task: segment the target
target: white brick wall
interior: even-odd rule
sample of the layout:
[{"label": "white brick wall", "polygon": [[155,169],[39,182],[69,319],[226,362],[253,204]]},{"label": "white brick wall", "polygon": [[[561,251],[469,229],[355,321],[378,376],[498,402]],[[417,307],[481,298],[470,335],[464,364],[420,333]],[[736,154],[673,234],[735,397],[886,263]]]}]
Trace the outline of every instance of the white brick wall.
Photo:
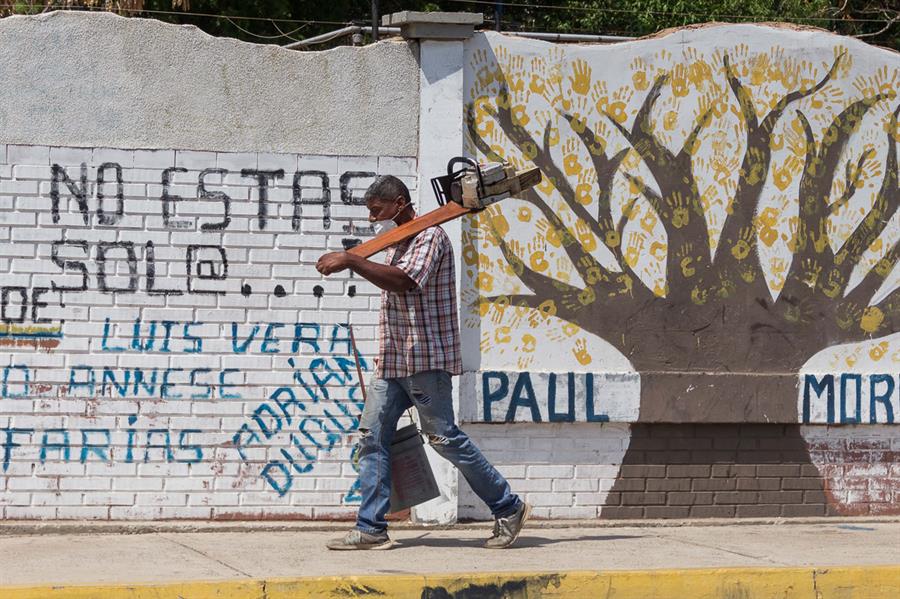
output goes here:
[{"label": "white brick wall", "polygon": [[[346,170],[396,174],[414,186],[416,161],[411,157],[327,156],[11,145],[0,147],[0,274],[3,296],[0,348],[0,518],[154,519],[169,518],[350,517],[354,511],[356,473],[348,462],[360,408],[358,382],[343,323],[351,322],[368,370],[376,347],[378,290],[366,281],[344,274],[323,280],[313,268],[318,255],[355,237],[343,229],[366,224],[366,208],[342,203],[341,179]],[[320,202],[321,178],[302,182],[299,220],[295,220],[293,179],[297,169],[325,171],[331,192],[330,223]],[[285,175],[267,182],[268,201],[261,206],[259,182],[242,169],[283,170]],[[105,168],[103,187],[97,185],[98,166],[109,161],[121,166],[122,194],[117,198],[116,168]],[[200,172],[213,167],[230,172],[204,176],[207,198],[199,198]],[[371,179],[355,177],[347,185],[358,199]],[[177,167],[188,172],[173,171],[166,190],[163,172]],[[108,223],[100,222],[98,190]]]},{"label": "white brick wall", "polygon": [[[621,423],[601,424],[556,423],[495,425],[468,423],[463,428],[485,455],[509,481],[512,491],[533,505],[535,517],[562,519],[597,518],[617,475],[630,439],[630,425]],[[460,484],[459,519],[490,519],[490,512],[462,478]]]}]

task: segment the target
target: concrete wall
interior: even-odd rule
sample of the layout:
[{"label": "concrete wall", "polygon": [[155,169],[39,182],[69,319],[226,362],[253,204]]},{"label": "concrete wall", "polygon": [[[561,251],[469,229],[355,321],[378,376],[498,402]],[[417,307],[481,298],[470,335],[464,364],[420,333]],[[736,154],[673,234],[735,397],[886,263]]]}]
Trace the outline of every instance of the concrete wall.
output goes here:
[{"label": "concrete wall", "polygon": [[35,17],[13,17],[0,20],[4,52],[0,56],[0,121],[4,143],[68,146],[282,152],[324,155],[415,155],[417,146],[418,72],[414,45],[387,43],[361,48],[339,48],[325,52],[298,52],[210,36],[191,26],[173,26],[155,20],[123,18],[113,15],[54,12]]},{"label": "concrete wall", "polygon": [[324,280],[312,267],[323,251],[345,248],[371,235],[360,196],[377,172],[399,175],[417,193],[418,69],[413,45],[393,43],[307,54],[210,37],[194,28],[102,15],[56,13],[0,20],[0,273],[3,285],[0,342],[0,518],[200,519],[352,517],[359,499],[350,455],[362,403],[346,322],[353,324],[365,375],[376,347],[378,289],[346,274]]},{"label": "concrete wall", "polygon": [[[818,31],[748,25],[692,28],[615,46],[562,46],[484,33],[466,44],[468,149],[477,157],[537,164],[545,176],[536,193],[497,205],[468,221],[462,233],[464,336],[484,351],[468,353],[461,405],[470,430],[545,517],[785,516],[836,513],[898,513],[900,504],[896,459],[900,445],[900,389],[897,379],[900,269],[895,269],[900,231],[897,161],[900,61],[898,54]],[[485,514],[470,492],[463,490],[460,516]]]},{"label": "concrete wall", "polygon": [[[350,458],[362,393],[344,323],[353,323],[366,373],[376,348],[377,289],[355,277],[320,278],[311,266],[323,251],[349,246],[370,235],[358,197],[376,172],[399,175],[417,192],[456,153],[536,163],[546,178],[535,193],[447,225],[457,253],[465,368],[455,400],[466,429],[542,517],[703,517],[897,513],[900,508],[900,382],[896,381],[898,297],[897,91],[900,74],[898,55],[830,34],[747,25],[690,29],[616,46],[560,46],[482,33],[465,42],[382,43],[364,48],[302,53],[208,37],[195,29],[105,15],[57,14],[0,19],[0,267],[2,294],[0,333],[0,518],[349,518],[356,511],[356,475]],[[488,515],[453,469],[437,467],[443,497],[417,509],[419,519],[439,522]]]}]

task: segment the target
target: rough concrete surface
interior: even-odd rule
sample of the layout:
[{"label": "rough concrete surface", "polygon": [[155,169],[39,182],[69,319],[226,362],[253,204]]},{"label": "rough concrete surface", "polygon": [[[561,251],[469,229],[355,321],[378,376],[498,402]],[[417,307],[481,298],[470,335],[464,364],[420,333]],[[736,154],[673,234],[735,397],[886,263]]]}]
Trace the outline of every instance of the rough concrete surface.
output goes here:
[{"label": "rough concrete surface", "polygon": [[170,25],[154,20],[121,17],[106,13],[53,12],[37,16],[15,16],[0,20],[0,141],[7,143],[142,148],[178,148],[217,151],[262,151],[324,154],[404,156],[416,154],[418,115],[418,70],[414,47],[403,42],[385,42],[362,48],[341,48],[318,52],[301,52],[210,36],[195,27]]},{"label": "rough concrete surface", "polygon": [[330,552],[324,542],[344,531],[242,532],[212,533],[165,533],[130,535],[76,535],[0,536],[0,586],[136,583],[292,577],[439,574],[443,573],[609,571],[697,568],[746,568],[856,566],[900,564],[900,522],[857,522],[836,520],[825,523],[794,525],[584,528],[526,528],[514,549],[493,553],[480,547],[489,530],[483,527],[457,530],[405,529],[392,532],[397,547],[390,551],[368,552]]}]

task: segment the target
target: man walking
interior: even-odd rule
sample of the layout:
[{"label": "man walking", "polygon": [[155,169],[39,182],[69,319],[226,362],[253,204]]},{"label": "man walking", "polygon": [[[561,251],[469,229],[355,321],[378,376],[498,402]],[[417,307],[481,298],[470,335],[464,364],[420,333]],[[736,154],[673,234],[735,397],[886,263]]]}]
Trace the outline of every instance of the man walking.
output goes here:
[{"label": "man walking", "polygon": [[[342,537],[327,544],[332,550],[387,549],[391,547],[385,516],[389,509],[390,489],[390,446],[399,418],[411,405],[416,407],[422,429],[434,449],[458,468],[473,490],[489,507],[496,520],[492,536],[484,545],[488,548],[507,548],[515,542],[530,512],[530,506],[513,494],[507,481],[486,459],[465,433],[456,426],[452,404],[452,377],[462,371],[458,325],[453,252],[449,238],[441,227],[434,226],[387,250],[385,264],[379,264],[346,252],[324,254],[317,262],[317,270],[326,276],[348,268],[382,289],[379,330],[380,344],[375,373],[360,423],[359,468],[362,499],[355,528]],[[407,187],[397,177],[386,175],[377,178],[365,193],[365,202],[377,232],[413,220],[415,214]]]}]

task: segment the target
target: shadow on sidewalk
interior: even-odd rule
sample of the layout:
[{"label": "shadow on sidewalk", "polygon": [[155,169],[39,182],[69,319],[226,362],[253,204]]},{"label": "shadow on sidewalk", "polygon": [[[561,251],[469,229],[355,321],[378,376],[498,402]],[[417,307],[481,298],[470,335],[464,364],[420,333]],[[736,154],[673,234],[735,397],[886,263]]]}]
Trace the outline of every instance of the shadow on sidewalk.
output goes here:
[{"label": "shadow on sidewalk", "polygon": [[[455,548],[481,548],[486,539],[457,539],[433,537],[426,533],[418,537],[399,540],[394,540],[394,550],[420,547]],[[561,538],[553,539],[522,534],[512,548],[519,549],[539,547],[561,543],[572,543],[594,541],[611,541],[644,538],[646,535],[587,535],[576,537]]]}]

